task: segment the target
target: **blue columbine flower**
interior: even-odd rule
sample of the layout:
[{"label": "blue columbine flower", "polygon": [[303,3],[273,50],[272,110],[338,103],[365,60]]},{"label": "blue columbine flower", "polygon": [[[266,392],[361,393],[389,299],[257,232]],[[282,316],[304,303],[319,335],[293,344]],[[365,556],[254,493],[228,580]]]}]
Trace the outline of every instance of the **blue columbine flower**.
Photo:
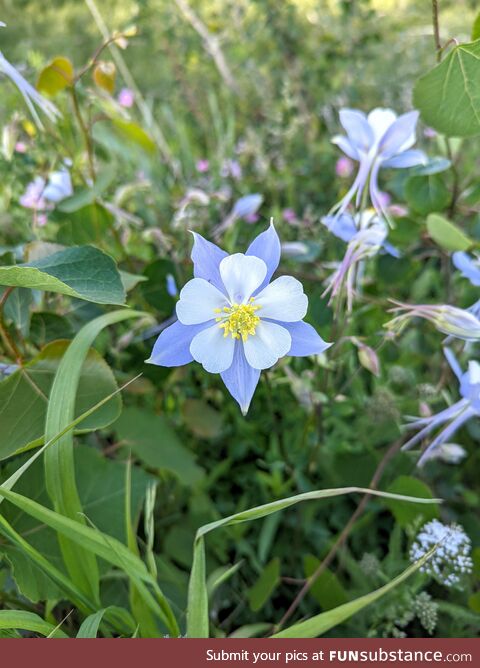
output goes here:
[{"label": "blue columbine flower", "polygon": [[459,382],[461,399],[446,409],[431,417],[418,419],[409,424],[407,428],[420,429],[418,433],[404,444],[402,449],[409,449],[420,442],[439,426],[448,423],[446,427],[438,434],[423,453],[418,463],[420,465],[426,462],[441,445],[447,442],[460,427],[471,418],[480,415],[480,364],[473,360],[469,361],[467,372],[463,372],[450,348],[445,348],[445,354],[449,363]]},{"label": "blue columbine flower", "polygon": [[163,331],[155,344],[149,363],[170,367],[183,365],[195,360],[211,373],[220,373],[226,387],[239,404],[243,413],[247,412],[262,369],[270,368],[284,355],[304,356],[322,353],[330,346],[316,332],[313,327],[302,320],[307,312],[308,300],[299,281],[291,276],[282,276],[269,283],[280,259],[280,241],[272,223],[269,228],[254,239],[245,253],[228,254],[195,232],[191,257],[194,265],[194,278],[187,283],[181,291],[176,310],[178,321]]},{"label": "blue columbine flower", "polygon": [[466,341],[480,341],[480,321],[472,307],[468,310],[445,304],[434,305],[426,304],[404,304],[395,300],[389,300],[396,305],[389,312],[400,313],[394,318],[383,326],[392,332],[400,333],[412,318],[418,317],[426,319],[433,323],[437,330],[451,337],[457,338]]},{"label": "blue columbine flower", "polygon": [[339,114],[341,123],[347,134],[334,136],[332,141],[349,157],[359,163],[359,170],[352,186],[343,198],[333,209],[340,216],[346,209],[356,195],[356,207],[360,205],[366,185],[369,183],[369,191],[372,204],[378,213],[388,219],[382,203],[378,182],[378,173],[381,168],[405,168],[427,163],[424,152],[411,148],[416,141],[415,130],[419,114],[414,110],[398,117],[391,109],[376,108],[366,116],[363,112],[351,109],[342,109]]}]

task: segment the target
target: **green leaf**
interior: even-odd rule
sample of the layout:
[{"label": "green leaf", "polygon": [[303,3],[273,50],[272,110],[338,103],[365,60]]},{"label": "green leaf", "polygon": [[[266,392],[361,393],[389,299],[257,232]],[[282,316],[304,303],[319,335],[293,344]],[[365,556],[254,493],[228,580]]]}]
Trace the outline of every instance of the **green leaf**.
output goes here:
[{"label": "green leaf", "polygon": [[58,638],[67,638],[68,636],[55,626],[45,621],[38,615],[31,612],[20,610],[0,610],[0,629],[20,629],[40,634],[46,637],[50,636]]},{"label": "green leaf", "polygon": [[393,498],[399,501],[423,503],[439,502],[440,500],[421,499],[357,487],[347,487],[334,489],[318,490],[297,495],[252,508],[205,525],[199,528],[197,532],[194,547],[193,564],[190,577],[188,597],[187,620],[187,637],[207,638],[209,631],[208,603],[206,579],[204,536],[210,532],[222,527],[231,526],[262,518],[289,507],[305,501],[336,497],[352,493],[362,493],[384,498]]},{"label": "green leaf", "polygon": [[73,85],[74,75],[73,65],[69,59],[65,57],[56,57],[41,71],[37,83],[37,89],[42,93],[53,96],[62,90]]},{"label": "green leaf", "polygon": [[430,214],[427,219],[427,229],[430,236],[435,242],[445,250],[450,251],[464,251],[469,249],[473,244],[473,240],[468,237],[462,230],[441,215],[435,214]]},{"label": "green leaf", "polygon": [[103,206],[94,202],[68,213],[63,213],[60,211],[56,210],[55,215],[55,222],[58,222],[57,241],[62,244],[69,245],[95,243],[101,245],[104,241],[107,233],[114,223],[114,219],[111,213]]},{"label": "green leaf", "polygon": [[414,211],[420,214],[425,215],[435,211],[440,211],[446,208],[450,201],[450,194],[445,184],[442,176],[438,174],[424,176],[412,176],[407,179],[404,192],[407,203]]},{"label": "green leaf", "polygon": [[461,44],[453,48],[443,61],[426,74],[418,79],[415,85],[413,96],[414,106],[420,110],[424,122],[447,136],[464,137],[480,134],[480,39],[469,43]]},{"label": "green leaf", "polygon": [[[0,432],[0,460],[10,456],[20,449],[40,444],[43,440],[48,399],[55,374],[69,344],[65,341],[56,341],[46,346],[39,355],[0,383],[0,421],[2,425]],[[113,374],[107,364],[94,349],[90,349],[81,371],[78,390],[75,402],[74,416],[78,416],[93,406],[105,396],[112,393],[117,387]],[[118,395],[78,426],[77,432],[85,432],[105,427],[117,419],[121,409],[121,400]]]},{"label": "green leaf", "polygon": [[127,141],[135,144],[140,148],[150,154],[154,153],[156,149],[155,143],[144,129],[137,124],[131,121],[127,121],[120,119],[114,119],[113,124],[116,129],[123,139]]},{"label": "green leaf", "polygon": [[182,406],[182,412],[185,424],[192,433],[199,438],[206,439],[214,439],[219,437],[223,430],[223,419],[221,414],[203,400],[195,399],[187,399]]},{"label": "green leaf", "polygon": [[479,12],[476,17],[473,24],[472,29],[471,37],[472,41],[478,40],[480,37],[480,12]]},{"label": "green leaf", "polygon": [[[90,348],[98,334],[106,327],[130,318],[139,317],[139,312],[120,310],[98,317],[83,327],[70,344],[59,365],[50,393],[45,426],[45,440],[50,440],[74,419],[76,398],[82,367],[87,357]],[[69,431],[45,452],[45,475],[47,490],[56,511],[68,517],[76,520],[76,524],[85,523],[83,511],[77,490],[73,449],[73,434]],[[72,579],[93,601],[97,602],[99,595],[99,578],[96,560],[92,553],[80,546],[74,545],[62,535],[59,540],[65,564]]]},{"label": "green leaf", "polygon": [[112,258],[96,248],[89,246],[80,246],[66,249],[53,254],[45,258],[29,263],[11,266],[0,266],[0,285],[30,288],[40,290],[55,292],[97,303],[108,304],[123,304],[125,300],[125,294],[118,270]]},{"label": "green leaf", "polygon": [[[399,503],[393,499],[385,501],[385,505],[389,508],[398,523],[404,528],[417,519],[421,518],[426,521],[439,517],[439,507],[433,504],[428,505],[422,504],[408,504]],[[396,478],[389,487],[387,491],[398,494],[405,494],[413,496],[433,500],[433,494],[427,485],[422,481],[414,477],[402,475]]]},{"label": "green leaf", "polygon": [[[115,178],[116,170],[116,166],[112,163],[103,167],[101,172],[97,176],[95,182],[91,187],[82,189],[77,189],[73,195],[61,201],[55,209],[65,213],[81,213],[85,214],[88,205],[92,205],[104,192],[111,184]],[[98,205],[98,211],[108,212],[103,206]]]},{"label": "green leaf", "polygon": [[280,581],[280,560],[278,557],[271,560],[265,567],[255,583],[246,593],[249,602],[250,608],[253,612],[257,612],[265,605],[272,595]]},{"label": "green leaf", "polygon": [[26,497],[11,491],[4,487],[0,487],[0,493],[7,500],[31,516],[51,527],[77,545],[77,549],[97,555],[126,573],[135,583],[137,588],[146,602],[165,624],[169,632],[175,636],[179,635],[178,625],[167,601],[159,588],[157,583],[147,570],[144,563],[123,544],[116,539],[96,529],[91,528],[47,508]]},{"label": "green leaf", "polygon": [[237,629],[227,637],[232,638],[247,638],[258,637],[268,632],[272,627],[272,625],[267,623],[258,623],[254,624],[245,625]]},{"label": "green leaf", "polygon": [[196,458],[194,454],[184,446],[176,434],[163,416],[158,416],[146,410],[132,407],[127,407],[114,426],[118,438],[149,468],[170,471],[177,476],[182,483],[189,486],[194,485],[203,477],[204,472],[195,462]]},{"label": "green leaf", "polygon": [[[32,302],[32,294],[31,290],[24,288],[17,288],[12,291],[4,304],[3,310],[6,321],[11,320],[15,326],[24,337],[28,336],[30,327],[30,306]],[[4,292],[0,289],[0,295]]]},{"label": "green leaf", "polygon": [[82,623],[79,629],[76,638],[96,638],[100,624],[104,615],[106,611],[105,609],[101,609],[86,618]]},{"label": "green leaf", "polygon": [[348,619],[353,615],[357,613],[367,606],[376,601],[396,587],[408,578],[419,569],[430,558],[437,548],[436,545],[419,560],[387,584],[376,590],[368,594],[328,611],[319,614],[309,619],[294,625],[273,635],[272,638],[315,638],[325,633]]},{"label": "green leaf", "polygon": [[[344,588],[337,576],[329,569],[325,569],[315,581],[310,590],[311,595],[315,598],[323,610],[329,610],[345,603],[349,600]],[[304,567],[305,575],[308,579],[316,571],[320,564],[320,560],[312,555],[307,555],[304,559]]]}]

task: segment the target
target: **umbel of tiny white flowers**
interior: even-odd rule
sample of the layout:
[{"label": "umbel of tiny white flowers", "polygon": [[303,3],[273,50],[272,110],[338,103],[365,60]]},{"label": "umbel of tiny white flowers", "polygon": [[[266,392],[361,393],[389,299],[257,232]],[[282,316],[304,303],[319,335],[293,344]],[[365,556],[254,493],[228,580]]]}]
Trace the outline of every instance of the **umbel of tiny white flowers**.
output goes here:
[{"label": "umbel of tiny white flowers", "polygon": [[396,306],[388,311],[394,313],[400,314],[384,325],[390,331],[399,334],[412,318],[419,317],[428,320],[433,323],[437,330],[447,335],[467,341],[476,341],[480,340],[480,321],[472,311],[445,304],[437,305],[422,304],[414,305],[405,304],[394,300],[389,300]]},{"label": "umbel of tiny white flowers", "polygon": [[[18,71],[5,57],[0,50],[0,71],[10,79],[18,89],[22,95],[33,117],[39,128],[43,129],[43,125],[35,107],[38,107],[54,124],[61,114],[55,105],[44,97],[30,84],[26,80]],[[0,22],[0,28],[6,25]]]},{"label": "umbel of tiny white flowers", "polygon": [[473,566],[471,555],[471,541],[461,526],[457,524],[447,526],[435,518],[424,525],[416,537],[410,549],[410,560],[415,563],[434,547],[438,547],[427,562],[419,570],[429,575],[446,587],[458,587],[465,576],[472,572]]}]

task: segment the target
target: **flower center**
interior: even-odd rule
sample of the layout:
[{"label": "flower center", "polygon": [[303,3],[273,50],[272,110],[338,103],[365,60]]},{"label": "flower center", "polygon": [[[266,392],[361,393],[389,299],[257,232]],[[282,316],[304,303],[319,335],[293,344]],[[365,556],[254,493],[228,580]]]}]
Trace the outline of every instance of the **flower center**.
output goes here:
[{"label": "flower center", "polygon": [[261,307],[254,305],[254,298],[252,297],[247,304],[240,304],[234,303],[229,307],[223,307],[223,309],[215,309],[215,312],[221,314],[216,319],[220,326],[224,331],[224,338],[230,335],[234,339],[238,339],[241,337],[244,342],[247,340],[249,335],[254,335],[261,318],[256,315],[256,311]]}]

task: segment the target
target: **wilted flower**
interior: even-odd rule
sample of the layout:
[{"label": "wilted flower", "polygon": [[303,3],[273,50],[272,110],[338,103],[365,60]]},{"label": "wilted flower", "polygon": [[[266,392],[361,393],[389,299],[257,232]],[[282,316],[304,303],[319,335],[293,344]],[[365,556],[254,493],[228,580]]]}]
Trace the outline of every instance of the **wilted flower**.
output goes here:
[{"label": "wilted flower", "polygon": [[22,95],[35,121],[40,128],[44,128],[36,109],[37,106],[54,124],[60,115],[60,113],[55,105],[44,97],[32,86],[24,78],[17,70],[3,55],[0,50],[0,72],[3,72],[14,84],[18,89]]},{"label": "wilted flower", "polygon": [[419,113],[414,110],[398,117],[391,109],[376,108],[366,116],[363,112],[350,109],[341,109],[340,114],[340,121],[348,136],[336,135],[332,140],[349,158],[359,162],[359,169],[353,184],[346,194],[333,210],[339,215],[344,212],[354,197],[356,197],[356,207],[360,206],[365,189],[368,184],[372,204],[378,213],[388,218],[381,200],[378,184],[378,173],[381,168],[405,168],[426,163],[426,157],[422,151],[411,149],[416,140],[415,131]]},{"label": "wilted flower", "polygon": [[384,221],[377,216],[367,212],[354,218],[348,214],[343,214],[338,217],[328,216],[322,219],[322,223],[335,235],[348,243],[344,258],[329,280],[328,286],[323,295],[331,293],[330,303],[345,287],[347,298],[347,308],[351,312],[354,294],[357,290],[361,273],[362,261],[377,254],[381,248],[385,247],[388,228]]},{"label": "wilted flower", "polygon": [[443,443],[430,455],[430,459],[437,459],[449,464],[458,464],[467,456],[467,452],[461,445],[454,443]]},{"label": "wilted flower", "polygon": [[410,449],[428,436],[441,425],[447,424],[444,429],[440,431],[424,452],[419,460],[418,465],[422,465],[429,459],[436,454],[438,448],[449,441],[449,440],[460,427],[473,417],[478,417],[480,413],[480,364],[473,360],[469,361],[467,372],[462,371],[455,357],[448,347],[444,351],[447,359],[460,384],[459,390],[462,398],[447,408],[433,416],[417,419],[406,426],[410,429],[420,429],[420,431],[403,445],[403,450]]},{"label": "wilted flower", "polygon": [[463,577],[471,572],[473,567],[473,562],[471,558],[471,542],[461,525],[448,526],[436,519],[433,519],[424,525],[416,537],[410,549],[410,558],[413,563],[421,558],[432,548],[437,545],[437,549],[426,563],[420,568],[421,572],[426,573],[437,580],[440,584],[450,587],[460,584]]},{"label": "wilted flower", "polygon": [[383,326],[390,330],[397,333],[401,332],[406,325],[412,318],[419,317],[426,319],[432,322],[438,331],[456,338],[462,339],[466,341],[476,341],[480,339],[480,321],[472,311],[463,309],[449,305],[432,305],[424,304],[414,305],[404,304],[391,299],[391,301],[397,305],[389,312],[401,313]]},{"label": "wilted flower", "polygon": [[312,326],[302,322],[307,310],[308,300],[299,281],[289,276],[282,276],[269,283],[280,259],[280,242],[273,224],[256,238],[245,253],[230,255],[195,233],[192,254],[195,278],[189,281],[181,291],[176,309],[178,321],[163,331],[155,344],[149,363],[170,367],[184,365],[196,359],[209,373],[220,373],[227,388],[239,404],[243,413],[247,412],[262,369],[270,368],[284,355],[303,356],[322,353],[330,345],[321,339]]},{"label": "wilted flower", "polygon": [[347,178],[351,176],[353,172],[354,168],[354,164],[352,160],[348,157],[342,156],[337,161],[335,167],[335,171],[336,175],[342,178]]},{"label": "wilted flower", "polygon": [[221,176],[225,178],[230,177],[236,180],[240,180],[242,177],[242,170],[241,166],[237,160],[232,159],[228,159],[223,161],[221,171]]},{"label": "wilted flower", "polygon": [[209,160],[207,159],[201,159],[196,162],[196,170],[200,173],[205,173],[209,171],[210,165]]},{"label": "wilted flower", "polygon": [[127,88],[123,88],[119,93],[117,98],[119,105],[125,108],[130,108],[134,105],[135,99],[135,94],[131,89]]}]

